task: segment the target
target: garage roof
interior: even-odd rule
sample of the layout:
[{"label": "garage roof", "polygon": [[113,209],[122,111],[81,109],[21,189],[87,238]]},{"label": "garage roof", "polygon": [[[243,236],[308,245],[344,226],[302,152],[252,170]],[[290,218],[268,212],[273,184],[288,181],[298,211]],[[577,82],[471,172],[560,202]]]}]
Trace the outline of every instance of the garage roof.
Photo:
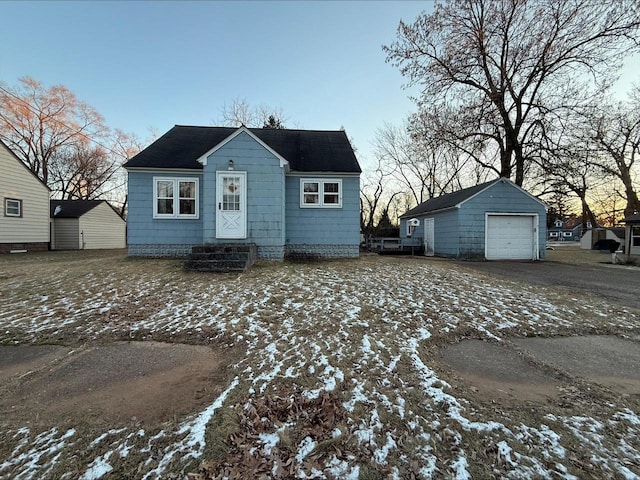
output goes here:
[{"label": "garage roof", "polygon": [[50,200],[50,218],[79,218],[100,204],[104,202],[120,217],[121,215],[105,200]]},{"label": "garage roof", "polygon": [[430,199],[417,206],[403,214],[400,218],[406,218],[415,217],[424,214],[458,207],[463,203],[483,191],[500,182],[510,184],[525,193],[533,199],[546,206],[543,202],[512,182],[508,179],[503,177],[471,187]]}]

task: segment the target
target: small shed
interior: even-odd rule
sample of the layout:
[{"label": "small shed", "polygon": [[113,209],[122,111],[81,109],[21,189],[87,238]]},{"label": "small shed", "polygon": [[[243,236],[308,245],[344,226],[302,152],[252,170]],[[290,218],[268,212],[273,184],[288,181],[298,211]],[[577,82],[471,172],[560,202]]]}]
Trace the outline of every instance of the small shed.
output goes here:
[{"label": "small shed", "polygon": [[51,246],[52,250],[103,249],[126,248],[126,222],[114,208],[106,200],[50,200],[50,210]]},{"label": "small shed", "polygon": [[497,260],[536,260],[544,258],[546,246],[546,204],[506,178],[499,179],[431,199],[408,211],[400,217],[400,232],[403,246],[424,246],[425,255],[434,255],[458,258]]}]

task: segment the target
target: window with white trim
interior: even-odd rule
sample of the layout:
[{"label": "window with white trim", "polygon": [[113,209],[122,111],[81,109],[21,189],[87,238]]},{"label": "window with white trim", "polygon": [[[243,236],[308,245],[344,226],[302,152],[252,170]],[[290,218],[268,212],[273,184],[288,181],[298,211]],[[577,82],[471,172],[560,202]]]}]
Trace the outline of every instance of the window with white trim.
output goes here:
[{"label": "window with white trim", "polygon": [[5,216],[10,217],[22,217],[22,200],[9,198],[5,198]]},{"label": "window with white trim", "polygon": [[193,219],[198,218],[198,178],[186,178],[154,177],[154,218],[189,218]]},{"label": "window with white trim", "polygon": [[572,232],[567,231],[563,232],[563,237],[571,237],[573,234],[573,232]]},{"label": "window with white trim", "polygon": [[631,231],[631,246],[636,247],[640,247],[640,226],[632,226]]},{"label": "window with white trim", "polygon": [[341,208],[342,204],[342,179],[301,179],[300,188],[300,206],[306,208]]}]

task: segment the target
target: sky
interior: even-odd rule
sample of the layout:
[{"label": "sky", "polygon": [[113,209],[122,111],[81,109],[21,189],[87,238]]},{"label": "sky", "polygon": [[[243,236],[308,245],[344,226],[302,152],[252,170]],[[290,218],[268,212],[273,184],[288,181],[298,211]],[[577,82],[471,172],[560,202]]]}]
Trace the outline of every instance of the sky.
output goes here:
[{"label": "sky", "polygon": [[426,1],[214,1],[0,2],[3,25],[0,31],[0,81],[15,87],[20,77],[30,76],[47,86],[64,85],[104,116],[108,126],[136,134],[142,140],[149,139],[152,127],[161,135],[175,125],[218,125],[223,106],[243,98],[252,106],[264,105],[283,110],[286,127],[337,131],[343,126],[354,143],[363,166],[371,160],[371,144],[376,132],[385,122],[400,124],[412,110],[411,90],[402,89],[406,81],[395,67],[386,63],[382,45],[394,41],[400,19],[411,22],[423,11],[432,11],[433,3]]},{"label": "sky", "polygon": [[[151,128],[161,135],[175,125],[218,125],[223,107],[241,99],[256,107],[263,105],[283,111],[286,127],[325,130],[347,129],[363,168],[373,165],[372,145],[376,130],[386,123],[400,125],[415,108],[409,97],[419,91],[402,87],[407,83],[396,68],[386,62],[382,45],[393,43],[400,19],[411,22],[422,12],[432,12],[433,1],[181,1],[148,1],[0,1],[0,82],[17,87],[19,77],[30,76],[47,86],[64,85],[104,116],[108,126],[136,134],[143,142],[151,139]],[[637,81],[638,56],[630,58],[623,73],[621,92],[626,92],[632,81]]]}]

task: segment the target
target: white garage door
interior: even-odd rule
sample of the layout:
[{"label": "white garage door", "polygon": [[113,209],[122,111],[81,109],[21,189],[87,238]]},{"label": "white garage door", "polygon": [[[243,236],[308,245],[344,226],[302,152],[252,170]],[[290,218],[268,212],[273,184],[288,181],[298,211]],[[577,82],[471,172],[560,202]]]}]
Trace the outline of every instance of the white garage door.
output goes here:
[{"label": "white garage door", "polygon": [[486,258],[489,260],[498,260],[505,259],[510,260],[537,259],[534,222],[537,217],[526,215],[496,215],[488,214],[486,218]]}]

